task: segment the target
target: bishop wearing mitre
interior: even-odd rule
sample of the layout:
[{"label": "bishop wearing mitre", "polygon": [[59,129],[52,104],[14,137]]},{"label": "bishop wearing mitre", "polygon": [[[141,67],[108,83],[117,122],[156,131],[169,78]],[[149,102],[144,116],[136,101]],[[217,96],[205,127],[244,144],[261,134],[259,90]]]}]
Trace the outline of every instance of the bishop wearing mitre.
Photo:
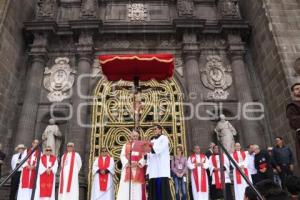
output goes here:
[{"label": "bishop wearing mitre", "polygon": [[79,154],[75,152],[74,147],[74,143],[68,143],[67,146],[67,152],[62,156],[61,161],[61,168],[60,177],[58,200],[79,200],[79,177],[78,177],[82,164],[81,158]]},{"label": "bishop wearing mitre", "polygon": [[139,137],[139,133],[135,130],[131,134],[131,141],[125,144],[122,149],[120,157],[122,164],[122,170],[121,175],[120,184],[117,196],[117,200],[145,200],[145,172],[144,168],[145,164],[144,156],[143,152],[136,150],[135,147],[138,142]]},{"label": "bishop wearing mitre", "polygon": [[[231,155],[236,163],[241,169],[250,181],[252,181],[252,179],[249,173],[248,167],[248,153],[242,150],[241,151],[241,147],[240,143],[236,143],[235,146],[235,150]],[[235,199],[238,200],[243,200],[244,198],[245,190],[248,185],[248,184],[244,179],[238,170],[233,165],[234,171],[233,169],[234,185]]]},{"label": "bishop wearing mitre", "polygon": [[37,184],[36,182],[35,200],[55,200],[55,175],[57,171],[58,165],[57,159],[55,155],[53,155],[53,151],[50,145],[45,148],[44,154],[41,156],[40,161],[38,173]]},{"label": "bishop wearing mitre", "polygon": [[192,185],[193,199],[196,200],[209,200],[209,183],[206,169],[208,169],[209,165],[208,159],[205,154],[202,154],[199,145],[195,145],[194,148],[194,152],[188,159],[188,167],[191,171],[191,179]]},{"label": "bishop wearing mitre", "polygon": [[[39,144],[39,140],[35,140],[32,142],[32,146],[29,150],[28,148],[26,152],[28,154],[32,153],[32,154],[24,164],[22,167],[23,168],[21,174],[19,187],[18,191],[17,200],[31,200],[32,190],[33,189],[36,176],[36,169],[38,157],[40,152],[38,151],[40,150],[34,150],[37,146]],[[31,152],[34,151],[33,153]]]},{"label": "bishop wearing mitre", "polygon": [[92,173],[93,173],[93,182],[91,196],[91,200],[113,200],[115,199],[114,194],[114,184],[113,180],[114,170],[115,165],[113,157],[109,156],[106,148],[101,148],[101,152],[99,157],[94,161]]}]

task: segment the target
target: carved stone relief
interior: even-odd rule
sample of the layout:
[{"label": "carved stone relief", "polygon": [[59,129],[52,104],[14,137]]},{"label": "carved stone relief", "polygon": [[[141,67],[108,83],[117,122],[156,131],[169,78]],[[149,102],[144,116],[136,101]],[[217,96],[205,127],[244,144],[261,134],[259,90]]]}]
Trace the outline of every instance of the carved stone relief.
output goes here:
[{"label": "carved stone relief", "polygon": [[80,15],[81,15],[82,18],[92,18],[96,17],[96,9],[95,0],[85,0],[82,6]]},{"label": "carved stone relief", "polygon": [[149,14],[147,6],[142,3],[135,3],[127,5],[128,18],[132,21],[147,21],[149,17]]},{"label": "carved stone relief", "polygon": [[180,17],[185,16],[193,16],[194,14],[194,4],[193,0],[177,0],[177,4],[178,14]]},{"label": "carved stone relief", "polygon": [[45,18],[53,18],[55,17],[56,7],[56,1],[54,0],[38,0],[37,3],[37,17],[38,19]]},{"label": "carved stone relief", "polygon": [[183,77],[183,62],[181,58],[179,57],[175,57],[175,62],[174,63],[176,72],[182,77]]},{"label": "carved stone relief", "polygon": [[70,90],[72,87],[74,83],[75,75],[76,71],[72,69],[71,68],[69,64],[69,59],[65,57],[59,57],[55,59],[55,63],[50,70],[47,66],[45,69],[44,76],[44,87],[50,92],[47,96],[48,100],[51,102],[60,102],[70,97]]},{"label": "carved stone relief", "polygon": [[227,89],[232,85],[232,81],[231,70],[230,66],[224,66],[224,65],[220,56],[214,55],[209,55],[211,56],[207,56],[207,62],[205,66],[201,71],[201,80],[205,87],[211,90],[213,90],[208,93],[207,99],[213,99],[217,100],[222,99],[227,99],[229,95],[229,92],[225,90]]},{"label": "carved stone relief", "polygon": [[237,0],[220,0],[219,3],[218,8],[219,6],[219,12],[221,13],[222,17],[226,17],[239,18],[240,16],[239,8]]},{"label": "carved stone relief", "polygon": [[95,78],[100,77],[101,79],[102,75],[104,77],[102,72],[102,68],[101,66],[98,58],[97,58],[95,59],[94,59],[92,71],[92,78]]}]

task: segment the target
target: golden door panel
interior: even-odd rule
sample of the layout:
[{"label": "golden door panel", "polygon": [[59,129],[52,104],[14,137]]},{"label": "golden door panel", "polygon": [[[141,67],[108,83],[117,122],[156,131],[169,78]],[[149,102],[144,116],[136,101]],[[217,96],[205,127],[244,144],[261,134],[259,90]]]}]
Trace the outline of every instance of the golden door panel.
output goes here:
[{"label": "golden door panel", "polygon": [[[101,147],[106,147],[112,157],[113,156],[116,163],[116,174],[114,178],[116,192],[117,192],[120,175],[121,167],[120,155],[122,146],[129,140],[129,133],[134,127],[133,104],[133,97],[131,89],[133,83],[124,81],[112,82],[102,79],[98,83],[94,92],[94,101],[92,119],[93,124],[92,133],[90,157],[89,170],[89,192],[91,188],[92,175],[91,172],[94,159],[99,155]],[[160,124],[163,128],[163,133],[169,137],[171,154],[173,154],[175,148],[179,145],[186,147],[185,127],[182,102],[183,98],[180,88],[175,80],[172,79],[160,82],[154,81],[140,83],[141,87],[147,88],[140,94],[143,104],[140,116],[140,131],[141,139],[150,139],[153,135],[153,125]]]}]

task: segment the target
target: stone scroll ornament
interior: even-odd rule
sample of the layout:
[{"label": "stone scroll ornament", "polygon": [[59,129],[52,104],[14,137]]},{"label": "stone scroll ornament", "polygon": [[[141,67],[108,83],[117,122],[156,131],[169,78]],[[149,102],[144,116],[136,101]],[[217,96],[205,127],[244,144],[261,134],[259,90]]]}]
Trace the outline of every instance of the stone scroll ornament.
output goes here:
[{"label": "stone scroll ornament", "polygon": [[56,2],[55,0],[38,0],[37,3],[37,18],[54,18],[55,14]]},{"label": "stone scroll ornament", "polygon": [[177,0],[177,4],[178,14],[180,17],[185,17],[189,16],[190,17],[194,16],[194,4],[193,0]]},{"label": "stone scroll ornament", "polygon": [[207,97],[209,99],[213,99],[220,100],[227,99],[229,95],[229,92],[225,90],[227,89],[232,85],[232,81],[231,70],[230,65],[225,67],[220,56],[214,55],[212,55],[207,57],[207,62],[205,66],[201,71],[201,80],[205,87],[213,91],[208,92]]},{"label": "stone scroll ornament", "polygon": [[76,71],[72,69],[71,68],[69,64],[69,59],[65,57],[60,57],[55,59],[55,63],[50,70],[47,66],[45,69],[44,76],[44,87],[50,92],[47,96],[48,100],[51,102],[61,102],[65,99],[69,98],[70,96],[72,85],[73,87]]}]

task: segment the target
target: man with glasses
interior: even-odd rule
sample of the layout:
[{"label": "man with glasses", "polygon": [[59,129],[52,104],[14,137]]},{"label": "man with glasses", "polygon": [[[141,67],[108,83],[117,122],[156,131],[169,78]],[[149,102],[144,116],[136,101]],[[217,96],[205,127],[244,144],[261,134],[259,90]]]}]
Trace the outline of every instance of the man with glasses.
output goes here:
[{"label": "man with glasses", "polygon": [[91,196],[91,200],[114,200],[114,181],[113,183],[114,167],[115,163],[113,158],[109,156],[108,152],[106,148],[102,147],[100,155],[95,161],[94,160],[92,174],[93,172],[93,182]]},{"label": "man with glasses", "polygon": [[81,158],[79,154],[75,152],[74,145],[75,144],[71,142],[67,144],[67,152],[62,156],[61,161],[61,167],[60,178],[59,191],[58,200],[79,200],[79,181],[78,177],[82,164]]},{"label": "man with glasses", "polygon": [[57,159],[55,155],[54,156],[52,150],[51,146],[47,146],[45,149],[43,156],[41,156],[39,167],[38,175],[35,194],[35,200],[55,200],[55,175],[57,171],[58,165]]}]

